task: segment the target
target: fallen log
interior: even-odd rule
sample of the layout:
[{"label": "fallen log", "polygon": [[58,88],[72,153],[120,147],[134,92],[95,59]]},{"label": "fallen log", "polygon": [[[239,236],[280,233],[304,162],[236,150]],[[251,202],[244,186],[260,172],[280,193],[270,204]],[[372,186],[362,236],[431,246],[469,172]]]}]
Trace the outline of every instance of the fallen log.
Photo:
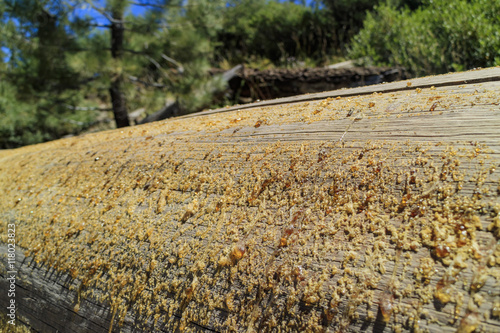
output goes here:
[{"label": "fallen log", "polygon": [[144,124],[161,120],[182,115],[184,112],[182,108],[177,101],[170,101],[166,103],[164,107],[150,115],[149,115],[137,123],[140,124]]},{"label": "fallen log", "polygon": [[[182,115],[187,112],[178,101],[169,101],[163,108],[146,117],[139,122],[139,124],[144,124],[165,119]],[[231,69],[222,73],[219,76],[224,85],[227,86],[232,79],[240,72],[243,66],[241,65],[237,65]],[[220,95],[223,95],[226,89],[224,88],[221,92],[217,86],[214,86],[210,92],[213,97],[213,102],[219,99]]]},{"label": "fallen log", "polygon": [[312,68],[276,69],[258,70],[250,68],[245,68],[236,76],[229,81],[229,85],[233,94],[233,100],[265,100],[302,94],[329,91],[337,89],[348,88],[401,80],[407,78],[407,72],[402,68],[357,67],[341,68],[327,68]]},{"label": "fallen log", "polygon": [[2,258],[0,262],[0,307],[5,310],[14,299],[15,321],[42,332],[82,332],[201,331],[205,332],[336,331],[494,332],[500,330],[500,172],[500,68],[481,70],[292,98],[235,108],[215,110],[160,122],[77,137],[0,152],[0,218]]}]

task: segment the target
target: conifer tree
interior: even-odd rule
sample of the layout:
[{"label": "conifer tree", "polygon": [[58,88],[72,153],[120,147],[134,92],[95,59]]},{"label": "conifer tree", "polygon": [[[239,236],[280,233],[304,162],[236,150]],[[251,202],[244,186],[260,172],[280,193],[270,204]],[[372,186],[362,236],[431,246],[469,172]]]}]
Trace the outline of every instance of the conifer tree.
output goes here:
[{"label": "conifer tree", "polygon": [[67,24],[67,9],[58,2],[35,0],[5,0],[0,8],[2,21],[0,42],[3,49],[8,51],[4,59],[1,74],[2,80],[0,92],[0,114],[2,118],[0,125],[0,147],[6,148],[53,139],[72,132],[89,120],[89,115],[76,113],[66,107],[77,103],[80,98],[79,87],[80,76],[72,70],[66,58],[76,49],[72,36],[65,28]]},{"label": "conifer tree", "polygon": [[[3,20],[10,29],[12,40],[4,46],[11,50],[12,65],[8,70],[11,83],[16,86],[19,94],[30,95],[33,90],[39,93],[33,96],[37,103],[44,101],[46,112],[41,112],[41,117],[49,111],[56,116],[68,111],[72,112],[102,108],[88,106],[90,96],[97,100],[109,101],[113,111],[117,128],[129,125],[128,106],[154,108],[165,103],[167,96],[176,96],[183,100],[184,108],[189,111],[208,105],[210,93],[204,93],[212,82],[208,74],[220,18],[218,13],[224,6],[224,0],[204,0],[189,2],[178,0],[152,0],[145,2],[125,0],[109,0],[98,2],[88,0],[64,1],[42,0],[6,0],[6,11],[8,18]],[[145,8],[143,15],[132,15],[129,10],[132,5]],[[91,15],[81,14],[87,9]],[[183,98],[190,93],[192,98]],[[104,89],[109,97],[105,98]]]}]

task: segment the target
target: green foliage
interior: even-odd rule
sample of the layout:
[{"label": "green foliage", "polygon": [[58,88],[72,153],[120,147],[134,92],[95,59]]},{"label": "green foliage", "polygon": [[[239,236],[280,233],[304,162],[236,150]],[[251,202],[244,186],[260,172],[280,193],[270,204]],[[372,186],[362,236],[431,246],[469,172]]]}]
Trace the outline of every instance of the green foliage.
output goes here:
[{"label": "green foliage", "polygon": [[186,112],[193,112],[209,106],[215,90],[222,88],[220,80],[211,76],[209,70],[215,66],[214,51],[217,41],[217,34],[222,28],[222,16],[225,5],[225,0],[199,0],[194,5],[176,10],[170,10],[165,13],[164,21],[168,22],[168,26],[158,31],[156,40],[153,48],[160,51],[155,58],[162,60],[162,66],[171,69],[167,72],[163,71],[163,75],[169,76],[164,82],[168,85],[168,93],[177,100]]},{"label": "green foliage", "polygon": [[214,87],[220,86],[219,80],[210,78],[208,71],[212,66],[211,62],[220,14],[225,1],[215,0],[199,0],[195,6],[182,7],[182,1],[159,1],[142,16],[130,15],[124,18],[126,29],[122,56],[112,59],[110,50],[111,36],[109,26],[97,27],[95,17],[74,17],[70,14],[76,8],[91,7],[111,23],[114,16],[126,11],[131,2],[123,0],[111,0],[101,3],[78,1],[74,2],[43,0],[7,0],[0,8],[6,10],[0,30],[9,33],[9,39],[0,42],[12,52],[9,63],[2,62],[3,73],[11,90],[5,95],[2,111],[10,121],[5,122],[0,135],[3,147],[11,147],[54,139],[67,134],[76,133],[93,123],[96,113],[91,111],[76,111],[81,107],[110,107],[109,89],[113,81],[119,76],[123,81],[121,85],[129,110],[144,107],[152,112],[163,106],[168,99],[176,98],[181,101],[186,111],[195,111],[209,104]]},{"label": "green foliage", "polygon": [[[344,56],[347,43],[361,28],[367,12],[371,10],[381,0],[329,0],[317,1],[315,6],[306,6],[292,2],[264,0],[232,0],[224,11],[223,28],[219,33],[218,39],[220,43],[215,51],[219,61],[226,61],[233,65],[239,63],[259,63],[269,59],[275,66],[287,66],[294,61],[301,60],[322,65],[328,62],[329,58]],[[395,6],[415,9],[420,5],[422,0],[392,0]]]},{"label": "green foliage", "polygon": [[327,14],[330,18],[332,26],[334,32],[333,36],[336,47],[343,49],[348,41],[359,29],[361,27],[367,11],[371,10],[379,1],[367,0],[323,0],[324,3],[328,10]]},{"label": "green foliage", "polygon": [[15,99],[16,91],[14,87],[10,86],[4,81],[0,81],[0,117],[2,118],[2,122],[0,122],[0,148],[11,148],[19,146],[23,144],[29,144],[39,142],[42,140],[40,133],[33,129],[36,124],[36,120],[33,116],[28,103],[24,103]]},{"label": "green foliage", "polygon": [[319,60],[326,57],[331,44],[331,29],[327,17],[319,10],[289,2],[282,2],[263,0],[233,0],[225,10],[223,26],[218,38],[220,42],[216,53],[220,60],[224,59],[233,64],[244,63],[251,59],[259,58],[268,59],[277,65],[285,65],[294,58],[314,58]]},{"label": "green foliage", "polygon": [[24,101],[18,98],[19,94],[15,87],[4,80],[0,80],[0,117],[2,120],[0,123],[0,149],[15,148],[23,145],[32,144],[59,138],[65,135],[77,133],[88,127],[93,121],[95,114],[91,111],[82,110],[76,111],[67,107],[68,105],[60,105],[57,110],[54,110],[52,104],[53,100],[48,96],[40,96],[36,101],[30,100]]},{"label": "green foliage", "polygon": [[65,135],[78,133],[92,122],[94,112],[74,112],[73,108],[82,98],[79,81],[83,79],[68,63],[75,45],[72,36],[64,29],[67,22],[66,9],[58,3],[46,1],[24,0],[22,1],[4,1],[3,21],[1,45],[9,49],[11,54],[8,62],[3,62],[0,74],[0,113],[2,120],[0,127],[0,148],[10,148],[55,139]]},{"label": "green foliage", "polygon": [[[329,19],[331,23],[333,46],[341,51],[345,55],[349,43],[353,36],[357,34],[362,27],[366,16],[378,5],[384,2],[383,0],[322,0],[327,10],[325,14]],[[385,0],[385,2],[395,8],[406,8],[414,10],[420,6],[424,0]]]},{"label": "green foliage", "polygon": [[[110,88],[116,81],[130,111],[144,107],[151,114],[173,98],[189,113],[215,104],[214,95],[224,84],[209,73],[213,67],[228,69],[240,63],[260,67],[322,65],[341,58],[362,59],[365,64],[403,66],[415,75],[433,74],[479,67],[500,65],[500,0],[319,0],[309,7],[306,1],[258,0],[147,0],[147,10],[141,15],[126,14],[133,1],[123,0],[91,1],[87,0],[5,0],[0,3],[0,46],[8,49],[0,49],[0,114],[0,148],[7,148],[54,139],[69,134],[77,134],[94,124],[99,113],[91,110],[111,107]],[[123,14],[125,27],[123,48],[118,56],[112,57],[112,36],[110,25]],[[74,15],[75,8],[94,7],[93,16]]]},{"label": "green foliage", "polygon": [[377,7],[375,13],[369,13],[364,23],[364,28],[353,40],[350,54],[351,58],[364,58],[366,63],[379,65],[404,66],[415,75],[433,74],[474,68],[500,65],[500,2],[496,0],[460,0],[454,1],[438,0],[428,2],[413,12],[408,9],[400,10],[388,4],[384,4]]}]

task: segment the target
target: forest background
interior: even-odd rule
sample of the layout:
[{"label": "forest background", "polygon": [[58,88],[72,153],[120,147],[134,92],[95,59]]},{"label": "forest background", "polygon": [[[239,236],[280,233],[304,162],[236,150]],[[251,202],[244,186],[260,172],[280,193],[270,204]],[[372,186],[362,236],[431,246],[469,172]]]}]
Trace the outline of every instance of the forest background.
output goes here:
[{"label": "forest background", "polygon": [[213,95],[224,84],[213,69],[227,70],[238,64],[260,69],[297,66],[318,67],[349,59],[356,60],[359,65],[404,67],[412,77],[500,65],[500,0],[264,0],[2,0],[0,8],[0,148],[13,148],[86,132],[130,125],[128,113],[140,109],[150,114],[163,107],[168,101],[175,100],[187,113],[234,103],[224,98],[214,101]]}]

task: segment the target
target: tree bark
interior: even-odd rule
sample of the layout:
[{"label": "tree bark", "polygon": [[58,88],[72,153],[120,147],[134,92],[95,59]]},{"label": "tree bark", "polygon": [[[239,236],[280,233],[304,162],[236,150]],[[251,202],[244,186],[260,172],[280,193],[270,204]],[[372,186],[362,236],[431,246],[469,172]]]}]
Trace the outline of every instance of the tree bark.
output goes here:
[{"label": "tree bark", "polygon": [[109,89],[112,102],[112,106],[116,124],[117,128],[125,127],[130,125],[126,104],[126,100],[124,95],[122,91],[122,80],[121,76],[112,81],[110,89]]},{"label": "tree bark", "polygon": [[[117,128],[130,126],[126,104],[126,99],[123,93],[122,88],[123,78],[122,74],[118,74],[112,79],[111,86],[109,90],[116,124]],[[111,49],[112,57],[118,62],[121,60],[123,52],[124,26],[123,21],[123,9],[114,8],[112,11],[112,16],[113,20],[111,23]]]}]

